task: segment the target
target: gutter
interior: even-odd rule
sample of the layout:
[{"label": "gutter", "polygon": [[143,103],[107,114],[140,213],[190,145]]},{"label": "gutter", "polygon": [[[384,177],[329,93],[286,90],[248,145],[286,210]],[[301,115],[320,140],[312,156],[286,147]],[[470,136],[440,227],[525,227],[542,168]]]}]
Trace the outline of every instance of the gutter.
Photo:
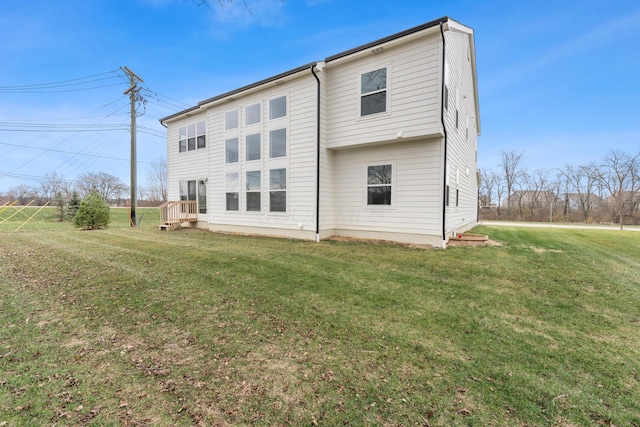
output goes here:
[{"label": "gutter", "polygon": [[446,59],[446,44],[443,26],[443,22],[439,23],[442,40],[443,51],[442,58],[442,69],[443,71],[441,93],[441,121],[443,128],[444,135],[443,150],[444,151],[443,156],[444,159],[443,164],[443,188],[442,211],[442,249],[446,249],[446,230],[447,180],[447,132],[444,114],[445,78],[444,74]]},{"label": "gutter", "polygon": [[[320,147],[321,129],[320,125],[321,115],[321,83],[319,78],[313,69],[319,65],[315,64],[310,67],[311,72],[317,83],[316,128],[316,206],[316,210],[315,214],[316,218],[315,231],[315,236],[316,242],[320,242],[320,163],[321,165],[320,156],[321,151]],[[324,65],[323,63],[317,70],[321,72]]]}]

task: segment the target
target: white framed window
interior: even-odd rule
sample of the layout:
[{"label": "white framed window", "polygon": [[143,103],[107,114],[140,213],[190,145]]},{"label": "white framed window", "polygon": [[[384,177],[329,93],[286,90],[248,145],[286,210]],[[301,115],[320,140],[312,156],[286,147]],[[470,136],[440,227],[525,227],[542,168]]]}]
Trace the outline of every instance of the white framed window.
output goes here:
[{"label": "white framed window", "polygon": [[179,181],[180,195],[180,200],[187,201],[197,201],[198,213],[203,214],[207,214],[207,199],[206,180],[188,180],[188,181]]},{"label": "white framed window", "polygon": [[196,126],[195,124],[191,124],[187,126],[187,145],[188,151],[191,151],[196,149]]},{"label": "white framed window", "polygon": [[179,128],[179,152],[183,152],[187,151],[187,130],[186,126]]},{"label": "white framed window", "polygon": [[270,212],[286,212],[287,208],[287,189],[286,168],[280,168],[278,169],[271,169],[269,172],[269,208]]},{"label": "white framed window", "polygon": [[260,134],[252,134],[245,137],[245,143],[246,161],[252,161],[261,159],[261,147]]},{"label": "white framed window", "polygon": [[201,149],[206,147],[206,130],[205,121],[202,121],[186,125],[179,128],[179,152],[192,151],[192,150]]},{"label": "white framed window", "polygon": [[236,172],[232,173],[227,173],[225,176],[225,185],[226,207],[227,211],[239,211],[239,174]]},{"label": "white framed window", "polygon": [[235,110],[229,111],[225,113],[225,130],[230,130],[238,128],[239,124],[239,113],[237,109]]},{"label": "white framed window", "polygon": [[205,122],[201,121],[196,124],[196,143],[197,149],[201,149],[206,147],[206,139]]},{"label": "white framed window", "polygon": [[245,108],[245,125],[251,125],[256,124],[261,122],[261,103],[255,103],[257,104],[250,105]]},{"label": "white framed window", "polygon": [[269,119],[271,120],[287,116],[287,96],[285,95],[280,97],[269,100]]},{"label": "white framed window", "polygon": [[246,207],[246,211],[250,212],[253,211],[261,212],[261,171],[246,171],[245,189]]},{"label": "white framed window", "polygon": [[360,79],[360,115],[365,116],[379,113],[387,111],[387,66],[379,69],[371,71],[361,74]]},{"label": "white framed window", "polygon": [[393,176],[393,164],[377,164],[366,166],[366,178],[367,200],[367,206],[392,206]]},{"label": "white framed window", "polygon": [[237,163],[239,160],[239,142],[238,138],[230,138],[225,141],[225,163]]},{"label": "white framed window", "polygon": [[286,128],[281,129],[273,130],[269,132],[269,158],[275,158],[286,157],[287,153],[287,137]]},{"label": "white framed window", "polygon": [[448,112],[449,100],[449,68],[448,61],[445,60],[444,67],[444,91],[443,98],[444,96],[443,102],[444,110]]},{"label": "white framed window", "polygon": [[198,194],[197,198],[198,202],[198,214],[207,214],[207,180],[197,180],[197,190]]}]

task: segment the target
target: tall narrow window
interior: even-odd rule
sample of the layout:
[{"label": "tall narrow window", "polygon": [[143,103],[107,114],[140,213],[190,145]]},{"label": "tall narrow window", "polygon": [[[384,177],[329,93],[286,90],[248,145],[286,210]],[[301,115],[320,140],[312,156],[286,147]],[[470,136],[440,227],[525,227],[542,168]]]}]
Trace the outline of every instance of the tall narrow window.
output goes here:
[{"label": "tall narrow window", "polygon": [[469,136],[469,120],[470,118],[468,114],[467,113],[466,120],[466,132],[465,136],[468,140]]},{"label": "tall narrow window", "polygon": [[182,201],[189,200],[189,186],[188,181],[181,181],[179,182],[180,190],[180,200]]},{"label": "tall narrow window", "polygon": [[246,135],[246,161],[260,160],[261,156],[261,151],[260,134]]},{"label": "tall narrow window", "polygon": [[445,61],[444,66],[444,95],[443,93],[444,100],[443,98],[444,110],[446,111],[448,110],[449,100],[449,70],[448,61]]},{"label": "tall narrow window", "polygon": [[286,212],[286,171],[285,167],[280,169],[273,169],[269,171],[269,186],[270,212]]},{"label": "tall narrow window", "polygon": [[188,200],[197,200],[196,183],[195,179],[192,181],[188,181]]},{"label": "tall narrow window", "polygon": [[387,111],[387,67],[365,73],[361,75],[361,116],[364,116]]},{"label": "tall narrow window", "polygon": [[269,136],[269,157],[272,158],[286,157],[287,153],[286,134],[286,129],[279,129],[277,130],[270,131]]},{"label": "tall narrow window", "polygon": [[206,180],[199,180],[197,185],[198,185],[197,191],[198,191],[197,199],[198,201],[198,214],[207,214],[207,199]]},{"label": "tall narrow window", "polygon": [[246,173],[246,211],[261,211],[261,171],[250,171]]},{"label": "tall narrow window", "polygon": [[238,110],[234,110],[225,113],[225,130],[229,130],[238,128],[239,121],[238,116]]},{"label": "tall narrow window", "polygon": [[261,119],[261,106],[260,103],[248,106],[245,111],[246,115],[245,122],[246,120],[246,125],[250,125],[260,123]]},{"label": "tall narrow window", "polygon": [[237,163],[239,159],[239,153],[238,138],[233,138],[225,140],[225,163]]},{"label": "tall narrow window", "polygon": [[196,128],[197,149],[205,148],[206,144],[206,136],[205,123],[206,122],[202,121],[197,123]]},{"label": "tall narrow window", "polygon": [[179,128],[179,152],[183,152],[187,151],[187,130],[186,126]]},{"label": "tall narrow window", "polygon": [[287,116],[287,102],[286,95],[278,98],[272,99],[269,102],[269,119],[274,119]]},{"label": "tall narrow window", "polygon": [[367,166],[367,205],[391,205],[392,185],[392,164],[386,164],[384,165]]},{"label": "tall narrow window", "polygon": [[456,130],[459,126],[459,120],[460,100],[460,96],[459,91],[456,87],[455,96],[455,103],[456,113],[455,120]]},{"label": "tall narrow window", "polygon": [[225,175],[225,182],[226,204],[226,211],[239,211],[239,191],[238,172],[235,173],[229,173]]},{"label": "tall narrow window", "polygon": [[195,150],[196,146],[196,126],[195,124],[191,124],[187,126],[187,143],[188,149],[189,151],[194,150]]}]

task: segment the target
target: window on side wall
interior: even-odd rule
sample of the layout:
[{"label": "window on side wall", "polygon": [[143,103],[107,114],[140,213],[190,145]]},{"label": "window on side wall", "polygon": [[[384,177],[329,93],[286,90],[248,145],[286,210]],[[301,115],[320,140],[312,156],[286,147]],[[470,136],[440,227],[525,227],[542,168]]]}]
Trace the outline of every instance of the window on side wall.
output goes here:
[{"label": "window on side wall", "polygon": [[269,157],[272,158],[286,157],[287,153],[286,134],[286,129],[278,129],[269,132]]},{"label": "window on side wall", "polygon": [[271,99],[269,102],[269,119],[271,120],[287,116],[287,96],[282,96],[277,98]]},{"label": "window on side wall", "polygon": [[183,152],[187,151],[187,130],[186,126],[179,128],[179,152]]},{"label": "window on side wall", "polygon": [[239,122],[238,114],[238,110],[232,110],[234,111],[229,111],[225,113],[225,130],[229,130],[238,128]]},{"label": "window on side wall", "polygon": [[206,122],[202,121],[196,124],[196,141],[197,149],[201,149],[206,147],[206,136],[205,123]]},{"label": "window on side wall", "polygon": [[260,134],[246,135],[246,148],[245,146],[246,154],[246,161],[260,160],[261,156],[261,149]]},{"label": "window on side wall", "polygon": [[235,173],[227,173],[225,176],[225,183],[226,205],[226,211],[239,211],[239,175],[236,171]]},{"label": "window on side wall", "polygon": [[247,171],[246,174],[246,211],[250,212],[253,211],[261,211],[261,171]]},{"label": "window on side wall", "polygon": [[365,116],[387,111],[387,68],[385,67],[376,70],[361,74],[360,85],[361,92],[360,99],[360,108],[361,116]]},{"label": "window on side wall", "polygon": [[391,205],[392,197],[392,174],[393,172],[391,164],[383,164],[381,165],[375,165],[367,166],[367,205],[371,206],[382,205]]},{"label": "window on side wall", "polygon": [[237,163],[239,160],[239,147],[238,138],[233,138],[225,140],[225,163]]},{"label": "window on side wall", "polygon": [[279,169],[271,169],[269,172],[269,206],[270,212],[286,212],[287,203],[286,202],[286,168],[281,168]]},{"label": "window on side wall", "polygon": [[245,119],[246,125],[256,124],[261,122],[261,107],[260,102],[246,107],[245,111],[246,117]]},{"label": "window on side wall", "polygon": [[195,150],[196,146],[196,126],[195,124],[191,124],[187,126],[187,147],[189,151]]},{"label": "window on side wall", "polygon": [[192,150],[201,149],[206,147],[206,130],[205,121],[194,123],[179,128],[179,152],[192,151]]}]

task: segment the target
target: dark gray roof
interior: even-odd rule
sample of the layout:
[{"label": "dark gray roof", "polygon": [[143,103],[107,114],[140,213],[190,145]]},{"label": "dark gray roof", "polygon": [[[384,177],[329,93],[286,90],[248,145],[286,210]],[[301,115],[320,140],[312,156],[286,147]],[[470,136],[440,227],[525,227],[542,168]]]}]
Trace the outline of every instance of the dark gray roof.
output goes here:
[{"label": "dark gray roof", "polygon": [[[306,69],[309,69],[317,64],[317,62],[313,62],[259,81],[199,102],[197,105],[160,119],[160,123],[198,109],[203,105],[209,103],[232,96],[245,91],[283,78],[297,73]],[[374,47],[409,35],[441,24],[446,22],[450,19],[446,16],[383,38],[325,58],[325,62],[330,62]]]},{"label": "dark gray roof", "polygon": [[396,39],[398,39],[423,30],[429,28],[436,26],[449,20],[446,16],[439,19],[431,21],[426,23],[380,39],[374,41],[326,58],[325,61],[328,62],[345,57],[358,52],[369,49]]}]

